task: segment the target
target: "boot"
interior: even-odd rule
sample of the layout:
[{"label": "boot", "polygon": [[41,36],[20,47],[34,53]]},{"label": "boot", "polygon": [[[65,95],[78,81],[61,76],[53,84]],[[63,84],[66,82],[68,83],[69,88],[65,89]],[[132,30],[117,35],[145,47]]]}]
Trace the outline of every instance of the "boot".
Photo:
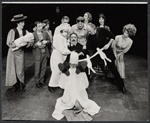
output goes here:
[{"label": "boot", "polygon": [[20,83],[20,91],[24,92],[25,90],[25,84],[21,82]]},{"label": "boot", "polygon": [[123,94],[127,94],[127,91],[125,87],[121,87],[123,88],[121,89]]},{"label": "boot", "polygon": [[17,83],[13,85],[12,91],[15,92],[19,90],[19,88],[20,86],[18,81]]}]

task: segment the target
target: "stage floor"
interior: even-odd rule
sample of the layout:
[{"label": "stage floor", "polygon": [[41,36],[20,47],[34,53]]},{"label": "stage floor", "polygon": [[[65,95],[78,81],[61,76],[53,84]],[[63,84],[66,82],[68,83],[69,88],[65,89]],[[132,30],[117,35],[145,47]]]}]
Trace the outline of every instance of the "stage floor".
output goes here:
[{"label": "stage floor", "polygon": [[[125,54],[126,75],[125,84],[128,94],[124,95],[115,85],[108,80],[104,79],[100,76],[95,78],[94,81],[90,82],[89,88],[87,89],[89,97],[89,99],[94,100],[101,108],[100,112],[97,115],[93,116],[93,121],[145,121],[149,120],[149,116],[148,89],[148,61],[145,59],[135,55],[131,55]],[[27,84],[26,85],[26,92],[13,92],[8,89],[10,87],[5,87],[6,62],[6,58],[2,59],[1,83],[1,87],[2,115],[2,120],[28,120],[49,121],[57,121],[51,116],[54,109],[57,98],[62,97],[62,92],[59,88],[53,93],[49,93],[47,86],[44,86],[41,90],[35,86],[34,75],[34,62],[33,57],[31,52],[25,53],[25,76]],[[50,78],[50,71],[48,65],[46,76],[46,83],[48,83]],[[64,117],[61,121],[67,121]]]}]

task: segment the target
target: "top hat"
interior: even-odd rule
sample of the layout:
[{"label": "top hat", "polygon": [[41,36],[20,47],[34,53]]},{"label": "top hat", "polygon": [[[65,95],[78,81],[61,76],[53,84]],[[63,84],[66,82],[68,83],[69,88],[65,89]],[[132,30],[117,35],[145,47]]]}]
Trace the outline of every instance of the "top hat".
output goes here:
[{"label": "top hat", "polygon": [[23,15],[23,14],[20,14],[13,16],[14,17],[10,20],[13,22],[21,21],[26,19],[28,17]]}]

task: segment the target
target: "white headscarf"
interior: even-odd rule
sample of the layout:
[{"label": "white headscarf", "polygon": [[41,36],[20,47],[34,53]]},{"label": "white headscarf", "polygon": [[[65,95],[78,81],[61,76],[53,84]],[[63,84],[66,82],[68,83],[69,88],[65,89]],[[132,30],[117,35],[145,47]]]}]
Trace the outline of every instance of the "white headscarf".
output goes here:
[{"label": "white headscarf", "polygon": [[62,30],[66,30],[70,31],[71,27],[70,28],[70,24],[66,23],[62,23],[64,24],[61,24],[59,30],[60,28],[60,32]]}]

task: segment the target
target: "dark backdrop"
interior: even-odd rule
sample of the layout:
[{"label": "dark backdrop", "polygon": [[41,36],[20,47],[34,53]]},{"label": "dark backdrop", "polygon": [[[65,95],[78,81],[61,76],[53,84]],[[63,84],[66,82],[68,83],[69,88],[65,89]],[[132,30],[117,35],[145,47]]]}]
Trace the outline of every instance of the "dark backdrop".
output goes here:
[{"label": "dark backdrop", "polygon": [[[111,30],[115,35],[122,34],[122,29],[125,24],[132,23],[137,27],[137,31],[136,36],[132,37],[132,38],[134,42],[132,46],[132,47],[128,53],[143,56],[141,57],[147,58],[148,50],[147,46],[148,44],[147,32],[148,32],[147,28],[148,24],[148,13],[147,4],[2,4],[2,55],[4,58],[7,54],[8,48],[6,45],[6,40],[7,34],[10,29],[15,27],[16,25],[14,24],[10,21],[14,15],[22,13],[28,16],[28,18],[26,22],[25,29],[32,32],[33,27],[35,21],[39,20],[41,21],[48,18],[51,21],[54,17],[55,7],[58,6],[60,7],[60,11],[64,13],[69,16],[70,20],[70,25],[75,24],[76,18],[81,15],[82,17],[85,12],[89,12],[91,13],[93,18],[92,22],[97,26],[99,25],[98,20],[98,14],[100,13],[104,13],[106,17],[106,25],[108,25],[109,26]],[[30,48],[27,50],[31,50]]]}]

